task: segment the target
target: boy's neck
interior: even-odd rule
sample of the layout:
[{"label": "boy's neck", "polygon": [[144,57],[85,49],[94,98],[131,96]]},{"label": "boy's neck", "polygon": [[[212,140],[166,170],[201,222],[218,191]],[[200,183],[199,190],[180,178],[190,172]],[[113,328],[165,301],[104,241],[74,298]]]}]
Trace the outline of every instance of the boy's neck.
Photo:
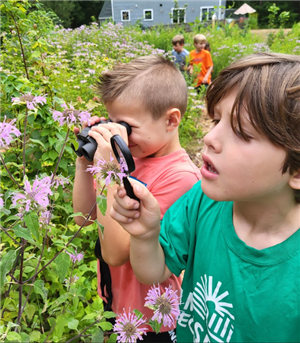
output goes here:
[{"label": "boy's neck", "polygon": [[294,198],[289,201],[266,202],[256,203],[235,202],[233,210],[233,221],[236,232],[239,238],[247,244],[247,245],[259,250],[267,248],[283,242],[297,231],[300,227],[300,204],[296,204]]}]

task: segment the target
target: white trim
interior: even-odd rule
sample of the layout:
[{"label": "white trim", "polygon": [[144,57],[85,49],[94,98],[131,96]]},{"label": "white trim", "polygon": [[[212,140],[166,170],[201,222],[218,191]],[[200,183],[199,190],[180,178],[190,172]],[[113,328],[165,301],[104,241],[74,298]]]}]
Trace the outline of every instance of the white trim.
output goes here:
[{"label": "white trim", "polygon": [[[144,9],[143,12],[143,20],[146,21],[153,21],[154,20],[154,16],[153,9]],[[151,13],[151,19],[146,19],[145,17],[145,13],[146,11],[150,11]]]},{"label": "white trim", "polygon": [[[209,9],[213,9],[215,14],[215,8],[212,6],[201,6],[200,9],[200,16],[199,14],[200,21],[206,20],[210,20],[209,17]],[[202,18],[203,9],[207,9],[206,10],[207,13],[206,18]]]},{"label": "white trim", "polygon": [[112,15],[112,21],[114,22],[115,21],[114,10],[114,2],[113,1],[115,0],[111,0]]},{"label": "white trim", "polygon": [[[121,21],[124,22],[130,22],[131,21],[130,14],[130,10],[121,10]],[[128,20],[124,20],[123,17],[123,13],[128,13]]]},{"label": "white trim", "polygon": [[177,22],[178,21],[174,22],[173,13],[174,10],[183,10],[184,12],[184,19],[183,23],[186,23],[186,8],[171,8],[171,12],[172,16],[171,19],[171,23],[179,23]]}]

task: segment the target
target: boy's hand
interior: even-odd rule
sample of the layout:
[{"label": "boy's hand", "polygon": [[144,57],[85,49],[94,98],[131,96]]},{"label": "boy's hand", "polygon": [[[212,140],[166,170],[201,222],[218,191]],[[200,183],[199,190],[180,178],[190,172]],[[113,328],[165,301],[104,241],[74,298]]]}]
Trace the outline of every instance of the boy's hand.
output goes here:
[{"label": "boy's hand", "polygon": [[117,134],[121,136],[128,145],[128,137],[126,128],[120,124],[116,123],[109,122],[109,123],[93,127],[89,132],[89,136],[95,139],[98,145],[97,149],[95,153],[94,160],[103,159],[110,162],[110,156],[114,156],[111,145],[110,140],[112,136]]},{"label": "boy's hand", "polygon": [[155,237],[158,237],[160,229],[160,210],[158,202],[145,186],[138,181],[130,180],[135,194],[140,200],[140,204],[139,202],[128,197],[126,194],[125,188],[121,186],[116,189],[114,193],[114,197],[115,199],[112,205],[110,213],[111,217],[115,220],[131,235],[139,239],[147,239]]}]

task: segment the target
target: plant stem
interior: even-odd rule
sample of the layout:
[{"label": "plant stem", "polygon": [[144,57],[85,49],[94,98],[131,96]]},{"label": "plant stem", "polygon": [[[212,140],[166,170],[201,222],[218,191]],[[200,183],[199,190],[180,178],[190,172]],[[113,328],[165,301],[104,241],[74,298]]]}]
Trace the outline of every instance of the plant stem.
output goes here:
[{"label": "plant stem", "polygon": [[18,314],[17,323],[15,324],[19,325],[15,327],[15,332],[17,332],[20,328],[19,326],[21,318],[22,312],[22,298],[23,282],[22,284],[23,271],[24,253],[26,241],[22,238],[21,257],[20,269],[19,282],[19,301]]},{"label": "plant stem", "polygon": [[24,122],[24,126],[23,141],[23,178],[25,178],[26,172],[26,164],[25,155],[26,135],[27,124],[28,116],[28,110],[26,106],[26,114]]},{"label": "plant stem", "polygon": [[87,327],[78,335],[67,341],[66,343],[69,343],[75,339],[80,338],[78,337],[82,337],[82,334],[95,324],[100,321],[98,320],[97,320],[91,324]]},{"label": "plant stem", "polygon": [[64,151],[65,146],[69,135],[70,129],[69,127],[68,129],[64,143],[59,156],[54,172],[52,178],[51,182],[53,182],[55,176],[59,165],[60,161],[62,157],[62,155]]},{"label": "plant stem", "polygon": [[69,245],[78,235],[82,229],[85,225],[86,222],[88,222],[91,215],[97,203],[95,202],[90,211],[83,224],[82,225],[75,234],[70,241],[66,244],[64,248],[63,248],[46,264],[37,272],[30,278],[23,282],[24,284],[29,282],[30,281],[34,278],[50,264],[66,249]]},{"label": "plant stem", "polygon": [[24,188],[18,183],[10,172],[6,165],[6,164],[3,158],[1,152],[0,154],[0,158],[4,167],[9,175],[11,179],[14,183],[19,189],[24,190]]}]

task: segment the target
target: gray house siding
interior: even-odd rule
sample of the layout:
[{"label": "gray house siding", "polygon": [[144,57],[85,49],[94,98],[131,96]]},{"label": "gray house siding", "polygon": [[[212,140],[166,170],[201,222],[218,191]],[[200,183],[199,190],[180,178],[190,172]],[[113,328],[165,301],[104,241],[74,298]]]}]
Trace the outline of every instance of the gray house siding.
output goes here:
[{"label": "gray house siding", "polygon": [[[174,7],[174,1],[170,0],[138,0],[134,1],[128,0],[113,0],[109,1],[106,1],[99,15],[100,24],[110,16],[115,23],[121,22],[124,26],[129,25],[133,25],[138,21],[145,27],[161,24],[166,25],[176,22],[177,18],[172,19],[170,16]],[[189,0],[191,1],[178,0],[178,8],[184,9],[186,4],[187,6],[185,10],[181,12],[181,22],[189,23],[194,22],[197,18],[201,20],[209,19],[210,21],[213,13],[215,13],[217,19],[224,19],[224,9],[219,8],[220,6],[226,6],[226,0]],[[218,8],[214,9],[216,5]]]}]

